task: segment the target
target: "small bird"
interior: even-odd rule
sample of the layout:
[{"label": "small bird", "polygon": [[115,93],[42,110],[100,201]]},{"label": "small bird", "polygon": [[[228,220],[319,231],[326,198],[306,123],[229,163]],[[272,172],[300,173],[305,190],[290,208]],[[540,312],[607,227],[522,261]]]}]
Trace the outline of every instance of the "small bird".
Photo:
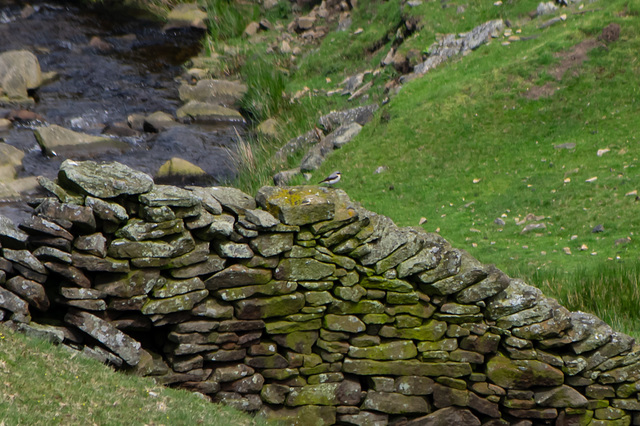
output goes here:
[{"label": "small bird", "polygon": [[330,175],[320,182],[319,181],[320,184],[325,183],[328,185],[333,185],[339,182],[341,177],[341,173],[340,171],[336,171],[330,174]]}]

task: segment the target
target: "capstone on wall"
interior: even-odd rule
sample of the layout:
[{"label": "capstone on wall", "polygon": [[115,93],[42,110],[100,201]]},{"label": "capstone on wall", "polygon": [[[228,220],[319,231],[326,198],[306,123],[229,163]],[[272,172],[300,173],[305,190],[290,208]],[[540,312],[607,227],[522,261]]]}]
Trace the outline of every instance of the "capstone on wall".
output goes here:
[{"label": "capstone on wall", "polygon": [[450,246],[441,236],[415,228],[398,228],[389,218],[364,210],[339,189],[319,187],[262,188],[255,198],[229,187],[184,188],[156,185],[149,176],[116,163],[63,162],[56,182],[41,178],[41,184],[53,195],[36,206],[33,217],[17,226],[0,217],[0,319],[9,327],[48,338],[120,368],[133,370],[164,384],[200,392],[216,401],[291,424],[406,425],[505,425],[509,424],[606,425],[640,424],[640,349],[631,337],[615,331],[591,313],[571,312],[533,287]]}]

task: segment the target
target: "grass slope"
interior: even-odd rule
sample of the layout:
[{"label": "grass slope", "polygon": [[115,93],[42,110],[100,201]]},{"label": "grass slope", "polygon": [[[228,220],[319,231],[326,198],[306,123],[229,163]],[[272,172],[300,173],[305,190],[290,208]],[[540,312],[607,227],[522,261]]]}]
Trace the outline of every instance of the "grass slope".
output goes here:
[{"label": "grass slope", "polygon": [[[640,252],[636,239],[639,207],[635,195],[625,196],[640,187],[638,172],[640,69],[636,53],[640,47],[640,22],[638,5],[628,1],[598,2],[557,12],[569,14],[566,21],[542,30],[536,27],[550,16],[527,20],[524,12],[536,9],[537,1],[523,1],[499,14],[532,39],[504,46],[499,39],[408,83],[350,145],[334,153],[311,180],[316,180],[336,169],[344,173],[340,187],[369,209],[390,216],[400,225],[417,225],[421,217],[427,218],[425,229],[439,232],[455,246],[465,249],[484,262],[494,264],[515,276],[524,276],[571,308],[594,311],[633,335],[640,335],[636,281],[621,289],[616,283],[629,282],[630,271],[636,271]],[[491,2],[473,2],[474,22],[458,13],[442,26],[455,31],[469,30],[486,19],[498,17]],[[620,40],[606,44],[596,40],[602,29],[612,22],[621,25]],[[409,44],[428,46],[439,25],[423,28]],[[529,214],[540,216],[546,227],[522,234],[525,224],[517,225]],[[530,90],[546,85],[556,89],[552,96],[533,99],[526,96]],[[577,58],[573,47],[584,41],[593,46],[581,63]],[[595,293],[585,280],[599,277],[603,282]],[[422,6],[438,14],[439,5],[426,3]],[[558,149],[557,144],[575,143],[575,149]],[[605,232],[592,233],[593,227],[602,223]],[[493,222],[497,217],[505,221],[504,227]],[[607,265],[619,261],[623,267]],[[597,150],[609,150],[600,157]],[[381,165],[386,171],[374,173]]]},{"label": "grass slope", "polygon": [[33,339],[10,331],[0,325],[0,384],[3,390],[0,394],[0,425],[117,425],[130,424],[163,425],[194,425],[201,424],[221,426],[236,425],[243,426],[268,424],[228,407],[208,402],[189,391],[170,389],[154,383],[152,379],[122,374],[114,374],[112,369],[94,360],[41,340]]}]

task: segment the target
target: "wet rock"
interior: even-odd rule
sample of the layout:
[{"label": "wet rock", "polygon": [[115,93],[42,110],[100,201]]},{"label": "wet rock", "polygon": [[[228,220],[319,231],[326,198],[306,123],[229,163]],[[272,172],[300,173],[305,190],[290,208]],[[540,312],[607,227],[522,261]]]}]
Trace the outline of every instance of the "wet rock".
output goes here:
[{"label": "wet rock", "polygon": [[239,102],[247,91],[247,86],[242,83],[234,81],[211,79],[204,79],[199,81],[194,85],[182,84],[179,89],[180,99],[184,102],[196,101],[211,104],[221,105],[229,108],[238,107]]},{"label": "wet rock", "polygon": [[172,115],[161,111],[157,111],[149,115],[144,118],[143,126],[143,130],[147,132],[153,132],[155,133],[163,131],[176,126],[182,126],[182,124],[176,122]]},{"label": "wet rock", "polygon": [[25,50],[9,51],[0,54],[0,86],[9,99],[23,100],[27,98],[27,90],[39,87],[42,83],[42,74],[39,63],[36,56],[32,53]]},{"label": "wet rock", "polygon": [[58,178],[61,185],[86,193],[98,198],[113,198],[120,195],[134,195],[149,192],[153,186],[153,179],[148,175],[116,162],[108,163],[98,163],[91,161],[80,162],[69,160],[65,160],[60,167]]},{"label": "wet rock", "polygon": [[50,156],[63,155],[64,157],[73,155],[74,158],[91,157],[101,154],[115,154],[123,152],[130,148],[129,144],[114,139],[77,132],[53,124],[46,127],[39,127],[34,130],[36,139],[44,154]]},{"label": "wet rock", "polygon": [[240,123],[244,123],[245,121],[241,114],[236,110],[219,105],[203,102],[193,100],[181,107],[176,112],[176,116],[182,120],[191,120],[202,123],[217,123],[221,122]]}]

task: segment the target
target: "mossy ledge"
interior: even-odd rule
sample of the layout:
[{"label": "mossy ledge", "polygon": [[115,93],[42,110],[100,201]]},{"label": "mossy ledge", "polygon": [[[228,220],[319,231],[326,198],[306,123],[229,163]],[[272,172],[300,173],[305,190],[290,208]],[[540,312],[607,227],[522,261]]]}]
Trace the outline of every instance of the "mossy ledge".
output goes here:
[{"label": "mossy ledge", "polygon": [[150,184],[150,177],[122,165],[66,161],[62,166],[54,197],[43,200],[28,221],[17,226],[0,217],[0,318],[5,326],[52,340],[127,371],[154,378],[160,383],[200,392],[213,400],[289,424],[386,424],[405,418],[408,424],[546,424],[569,425],[640,424],[640,348],[631,337],[615,331],[592,314],[569,311],[537,289],[479,262],[441,237],[418,228],[399,228],[388,218],[363,209],[339,189],[319,187],[262,188],[255,198],[229,187],[183,188]]}]

